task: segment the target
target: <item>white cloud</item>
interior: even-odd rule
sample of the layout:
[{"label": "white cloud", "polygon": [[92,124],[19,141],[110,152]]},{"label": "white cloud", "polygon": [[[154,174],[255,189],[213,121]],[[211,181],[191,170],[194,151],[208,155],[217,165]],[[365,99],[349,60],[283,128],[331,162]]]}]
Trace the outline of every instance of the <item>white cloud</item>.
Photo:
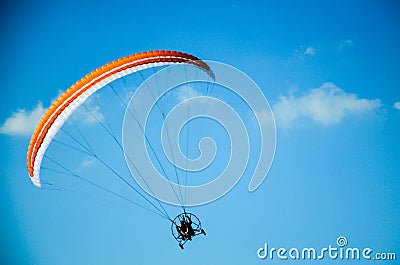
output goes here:
[{"label": "white cloud", "polygon": [[100,106],[91,103],[84,106],[80,106],[75,112],[73,118],[72,116],[71,122],[74,122],[79,121],[80,124],[87,125],[91,125],[104,121],[104,117],[101,110]]},{"label": "white cloud", "polygon": [[50,104],[53,104],[54,102],[55,101],[62,95],[64,91],[59,89],[57,92],[57,95],[54,97],[50,99]]},{"label": "white cloud", "polygon": [[83,104],[76,109],[68,122],[70,123],[74,123],[79,122],[79,125],[88,125],[88,126],[96,124],[105,120],[105,118],[103,114],[104,113],[101,109],[101,104],[95,99],[96,95],[92,95],[94,96],[89,97]]},{"label": "white cloud", "polygon": [[[203,107],[209,107],[213,106],[214,103],[215,105],[215,101],[209,100],[205,94],[204,94],[200,91],[196,90],[193,86],[189,85],[182,85],[173,95],[181,102],[185,105],[189,104],[190,101],[185,101],[193,98],[202,97],[195,100],[198,102],[202,102]],[[164,99],[167,100],[167,99],[168,98]]]},{"label": "white cloud", "polygon": [[181,101],[195,97],[202,95],[191,86],[189,85],[185,85],[181,87],[180,88],[177,92],[177,98]]},{"label": "white cloud", "polygon": [[91,157],[83,159],[79,167],[82,169],[82,168],[86,168],[91,167],[94,165],[95,165],[96,161],[95,158]]},{"label": "white cloud", "polygon": [[339,41],[338,46],[339,51],[344,51],[342,50],[348,49],[354,46],[354,44],[353,40],[349,39],[347,39]]},{"label": "white cloud", "polygon": [[274,118],[272,114],[268,109],[268,111],[263,109],[264,110],[255,111],[255,115],[257,116],[259,120],[258,121],[260,122],[260,126],[267,127],[273,127],[275,124]]},{"label": "white cloud", "polygon": [[[31,136],[43,115],[44,115],[46,110],[40,101],[35,108],[31,110],[19,109],[10,116],[4,122],[0,127],[0,133],[3,134],[13,136]],[[103,121],[104,117],[101,110],[99,106],[92,101],[88,100],[85,106],[81,106],[75,111],[73,119],[69,122],[73,122],[79,120],[80,124],[88,125],[92,125]]]},{"label": "white cloud", "polygon": [[24,109],[20,109],[15,112],[8,118],[3,123],[0,128],[0,133],[8,135],[30,136],[33,132],[38,123],[45,112],[45,110],[41,102],[39,102],[36,107],[32,111],[28,111]]},{"label": "white cloud", "polygon": [[398,110],[400,110],[400,102],[395,102],[393,105],[394,108]]},{"label": "white cloud", "polygon": [[305,120],[310,120],[318,124],[324,125],[326,126],[340,123],[345,116],[353,114],[363,114],[371,112],[377,109],[381,106],[381,101],[378,99],[368,100],[370,99],[359,99],[356,94],[347,93],[332,83],[324,83],[321,87],[310,90],[307,94],[297,97],[291,93],[287,96],[281,96],[279,101],[273,105],[273,112],[278,124],[283,127],[289,127],[302,122]]},{"label": "white cloud", "polygon": [[316,49],[310,46],[304,51],[304,55],[308,55],[312,56],[316,54]]}]

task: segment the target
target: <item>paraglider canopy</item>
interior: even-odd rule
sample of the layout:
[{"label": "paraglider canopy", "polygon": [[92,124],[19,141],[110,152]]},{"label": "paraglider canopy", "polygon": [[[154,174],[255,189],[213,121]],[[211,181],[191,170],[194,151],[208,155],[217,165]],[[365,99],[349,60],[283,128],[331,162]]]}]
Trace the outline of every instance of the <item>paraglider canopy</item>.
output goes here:
[{"label": "paraglider canopy", "polygon": [[126,75],[148,68],[156,66],[182,63],[196,66],[206,71],[213,79],[214,76],[208,65],[194,56],[182,52],[159,50],[161,51],[153,51],[138,53],[118,59],[103,66],[93,71],[74,84],[58,97],[49,108],[44,115],[36,128],[29,144],[27,156],[27,164],[29,175],[34,185],[41,188],[40,175],[40,167],[46,150],[54,137],[62,126],[75,110],[76,110],[94,93],[111,82]]}]

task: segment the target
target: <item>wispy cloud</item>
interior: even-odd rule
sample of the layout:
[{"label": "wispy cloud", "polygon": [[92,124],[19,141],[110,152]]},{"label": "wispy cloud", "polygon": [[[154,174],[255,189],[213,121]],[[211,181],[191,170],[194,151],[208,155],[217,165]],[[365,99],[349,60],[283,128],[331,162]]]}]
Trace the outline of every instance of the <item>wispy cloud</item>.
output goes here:
[{"label": "wispy cloud", "polygon": [[83,159],[79,167],[81,169],[91,167],[96,164],[96,162],[95,158],[91,157]]},{"label": "wispy cloud", "polygon": [[393,104],[393,106],[394,108],[398,110],[400,110],[400,101],[396,102]]},{"label": "wispy cloud", "polygon": [[82,125],[92,125],[104,121],[104,116],[102,111],[101,110],[100,106],[97,105],[92,103],[88,103],[90,104],[85,104],[85,106],[81,106],[76,110],[72,119],[71,118],[71,122],[75,122],[78,121]]},{"label": "wispy cloud", "polygon": [[187,85],[183,85],[177,92],[177,98],[182,101],[188,99],[199,96],[201,96],[201,93],[197,91],[192,87],[194,86]]},{"label": "wispy cloud", "polygon": [[[41,118],[44,114],[47,108],[44,108],[42,102],[39,102],[36,107],[31,110],[21,109],[16,110],[11,116],[6,119],[0,127],[0,133],[3,134],[13,136],[31,136],[33,133]],[[96,103],[89,99],[85,104],[85,106],[81,106],[75,111],[73,119],[69,122],[73,122],[79,120],[79,123],[85,125],[91,125],[95,124],[104,120],[103,112],[101,110],[100,106],[96,104]],[[52,103],[54,100],[52,98]]]},{"label": "wispy cloud", "polygon": [[203,107],[209,107],[213,106],[214,103],[215,105],[215,101],[210,100],[200,91],[196,90],[193,86],[189,85],[184,85],[181,87],[173,94],[175,98],[176,98],[185,105],[189,106],[189,101],[186,101],[193,98],[202,97],[195,100],[202,103]]},{"label": "wispy cloud", "polygon": [[340,40],[337,46],[338,50],[341,51],[352,48],[354,45],[354,44],[353,40],[349,39],[343,39],[345,40]]},{"label": "wispy cloud", "polygon": [[81,126],[88,126],[96,124],[105,120],[104,113],[104,112],[101,107],[104,106],[96,99],[96,95],[92,95],[92,96],[88,98],[85,102],[76,109],[68,121],[70,124],[73,123],[79,122],[80,127]]},{"label": "wispy cloud", "polygon": [[8,118],[3,123],[0,128],[0,133],[12,136],[30,136],[33,132],[38,123],[45,112],[45,110],[41,102],[39,102],[36,107],[31,110],[19,109],[15,112]]},{"label": "wispy cloud", "polygon": [[291,92],[288,96],[280,96],[280,100],[273,105],[273,112],[279,126],[287,128],[307,120],[326,126],[337,124],[341,122],[346,116],[354,114],[365,114],[378,109],[381,105],[381,101],[378,99],[371,99],[373,100],[359,98],[356,94],[347,93],[343,90],[332,83],[324,83],[321,87],[311,90],[307,93],[301,96],[296,96]]},{"label": "wispy cloud", "polygon": [[269,111],[262,109],[264,110],[255,111],[255,115],[258,117],[260,124],[260,126],[267,127],[273,127],[275,124],[274,118],[270,111],[268,110]]},{"label": "wispy cloud", "polygon": [[316,49],[310,46],[304,51],[304,55],[307,55],[312,56],[316,54]]},{"label": "wispy cloud", "polygon": [[301,45],[297,50],[296,48],[294,55],[295,53],[295,58],[299,59],[303,59],[307,57],[308,56],[314,56],[317,52],[316,48],[312,47],[313,46],[308,46],[306,49],[305,46]]}]

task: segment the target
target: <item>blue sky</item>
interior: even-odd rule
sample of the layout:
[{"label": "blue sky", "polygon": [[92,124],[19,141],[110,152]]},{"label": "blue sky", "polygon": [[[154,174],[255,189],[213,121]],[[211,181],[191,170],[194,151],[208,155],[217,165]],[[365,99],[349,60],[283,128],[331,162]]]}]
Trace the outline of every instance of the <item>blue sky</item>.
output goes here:
[{"label": "blue sky", "polygon": [[[292,261],[259,260],[255,252],[266,243],[274,247],[309,247],[322,248],[335,243],[338,236],[346,236],[351,247],[370,247],[377,251],[400,253],[400,197],[400,163],[398,134],[400,127],[399,63],[400,59],[399,4],[394,1],[304,1],[272,1],[246,2],[204,1],[192,3],[114,1],[107,3],[95,1],[21,1],[2,3],[1,12],[1,104],[0,108],[1,176],[1,214],[0,230],[2,234],[0,260],[3,264],[154,264],[190,261],[190,264],[284,264]],[[162,219],[106,195],[83,189],[78,192],[39,190],[29,181],[25,160],[30,134],[38,117],[57,95],[90,71],[110,61],[129,54],[154,49],[169,49],[183,51],[202,58],[231,64],[249,75],[260,86],[271,106],[277,123],[277,147],[273,165],[264,183],[253,193],[248,193],[249,171],[229,194],[210,204],[192,209],[203,221],[208,234],[191,242],[182,252],[170,235],[169,224]],[[315,263],[335,264],[341,261],[326,259]],[[63,183],[68,186],[75,181],[66,179]],[[170,207],[171,215],[180,210]],[[294,261],[305,265],[310,261]]]}]

